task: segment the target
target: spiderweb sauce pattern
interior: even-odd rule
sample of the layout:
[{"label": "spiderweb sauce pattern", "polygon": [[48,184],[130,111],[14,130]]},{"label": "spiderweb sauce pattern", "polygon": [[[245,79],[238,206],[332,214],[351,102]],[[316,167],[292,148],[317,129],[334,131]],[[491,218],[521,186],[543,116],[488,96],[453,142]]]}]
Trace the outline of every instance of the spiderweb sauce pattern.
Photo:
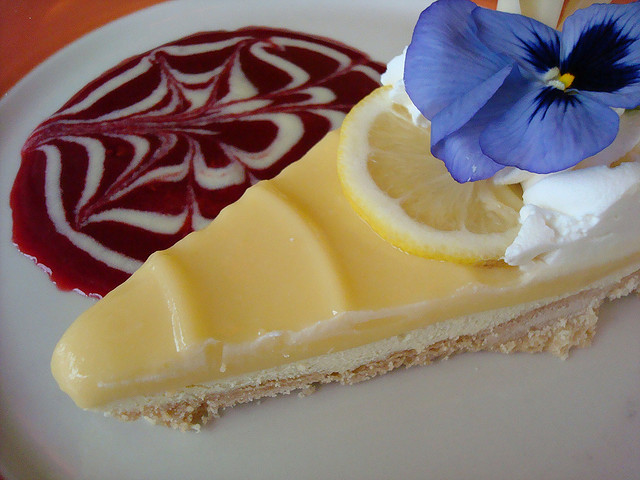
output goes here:
[{"label": "spiderweb sauce pattern", "polygon": [[61,289],[74,289],[89,295],[102,296],[127,278],[152,252],[168,247],[192,231],[204,227],[221,209],[239,198],[247,187],[259,180],[272,177],[301,156],[330,130],[339,126],[347,110],[377,86],[382,67],[363,54],[337,42],[289,31],[255,27],[232,31],[205,32],[185,38],[124,61],[86,86],[34,131],[22,149],[22,163],[11,193],[14,224],[14,241],[20,250],[38,263]]}]

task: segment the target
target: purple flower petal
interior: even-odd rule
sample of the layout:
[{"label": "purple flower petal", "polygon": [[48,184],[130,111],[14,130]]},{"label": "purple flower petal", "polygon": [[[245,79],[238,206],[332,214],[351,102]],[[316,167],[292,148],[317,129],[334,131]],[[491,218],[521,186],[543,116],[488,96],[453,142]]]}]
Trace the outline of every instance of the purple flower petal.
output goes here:
[{"label": "purple flower petal", "polygon": [[563,73],[569,73],[576,76],[570,88],[591,92],[592,97],[610,106],[624,108],[636,108],[640,103],[640,2],[624,5],[593,5],[583,10],[579,10],[565,21],[562,33],[561,60],[560,69]]},{"label": "purple flower petal", "polygon": [[484,153],[500,164],[514,166],[535,173],[548,173],[563,170],[573,166],[582,160],[600,151],[614,141],[618,130],[619,117],[612,109],[594,100],[587,95],[575,94],[568,94],[560,90],[542,85],[535,85],[508,109],[503,116],[487,125],[480,137],[480,145]]},{"label": "purple flower petal", "polygon": [[478,38],[493,51],[508,56],[527,70],[543,75],[554,67],[558,67],[560,55],[560,42],[558,32],[544,24],[533,19],[519,15],[479,8],[472,12],[473,19],[476,24]]},{"label": "purple flower petal", "polygon": [[443,160],[450,174],[457,182],[462,183],[489,178],[502,169],[503,165],[498,164],[485,155],[480,148],[479,137],[485,126],[477,122],[471,122],[431,147],[433,155]]},{"label": "purple flower petal", "polygon": [[470,12],[478,7],[468,0],[442,0],[431,5],[421,14],[414,31],[412,40],[406,52],[404,83],[406,90],[414,104],[430,120],[439,112],[460,97],[484,82],[510,63],[509,59],[493,52],[483,45],[476,37],[475,26],[470,17]]},{"label": "purple flower petal", "polygon": [[[517,67],[507,69],[508,75],[494,96],[467,122],[455,130],[442,135],[438,120],[445,111],[435,117],[432,123],[432,153],[438,158],[442,159],[454,179],[460,183],[489,178],[505,166],[495,162],[483,152],[480,146],[480,136],[489,124],[502,117],[509,108],[532,88],[530,80],[523,77]],[[455,103],[449,108],[454,109]]]},{"label": "purple flower petal", "polygon": [[460,96],[449,105],[438,112],[432,119],[431,132],[431,141],[432,145],[437,143],[446,136],[459,129],[469,121],[490,99],[503,84],[505,80],[514,68],[513,64],[504,67],[486,80]]}]

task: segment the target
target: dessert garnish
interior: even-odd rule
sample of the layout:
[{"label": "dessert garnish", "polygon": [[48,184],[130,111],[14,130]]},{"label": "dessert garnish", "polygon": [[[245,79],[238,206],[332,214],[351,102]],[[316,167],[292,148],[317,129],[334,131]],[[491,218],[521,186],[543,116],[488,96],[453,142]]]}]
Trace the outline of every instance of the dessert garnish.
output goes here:
[{"label": "dessert garnish", "polygon": [[464,183],[455,182],[441,161],[429,152],[429,138],[431,131],[428,127],[415,125],[407,108],[393,102],[390,86],[384,86],[374,91],[349,112],[340,131],[340,147],[338,153],[338,170],[345,195],[358,213],[381,237],[407,253],[419,256],[462,263],[495,263],[515,237],[519,229],[519,211],[522,206],[521,192],[519,188],[508,185],[500,185],[488,180]]},{"label": "dessert garnish", "polygon": [[[367,97],[349,113],[342,129],[338,165],[345,194],[363,219],[382,237],[407,253],[460,263],[528,265],[534,260],[554,261],[571,258],[614,228],[620,239],[632,236],[633,230],[618,224],[619,211],[629,209],[635,197],[637,164],[607,172],[592,167],[600,163],[611,165],[640,141],[640,126],[635,109],[640,102],[640,3],[621,5],[593,5],[568,17],[561,33],[531,18],[482,8],[467,0],[438,0],[421,14],[406,52],[392,61],[382,80],[386,86]],[[580,184],[591,185],[592,192],[608,192],[599,201],[574,198],[585,189],[575,187]],[[579,178],[567,169],[586,159]],[[551,181],[548,177],[562,171],[568,174]]]},{"label": "dessert garnish", "polygon": [[558,31],[536,20],[519,15],[482,8],[467,0],[439,0],[426,9],[419,18],[406,55],[404,81],[408,95],[421,113],[432,122],[431,149],[436,157],[442,159],[455,181],[464,182],[490,178],[507,165],[538,174],[564,170],[599,152],[613,142],[618,131],[619,117],[615,109],[632,109],[640,106],[640,2],[621,5],[592,5],[576,12],[565,20],[562,31]]},{"label": "dessert garnish", "polygon": [[33,132],[22,149],[22,163],[11,193],[14,225],[13,240],[21,251],[35,260],[61,289],[75,289],[88,295],[103,296],[135,271],[152,252],[167,248],[190,232],[208,224],[222,208],[238,199],[249,186],[261,179],[271,178],[301,156],[329,131],[339,126],[347,110],[378,85],[383,66],[372,61],[365,54],[332,40],[281,29],[250,27],[238,30],[199,33],[159,47],[126,60],[87,85]]}]

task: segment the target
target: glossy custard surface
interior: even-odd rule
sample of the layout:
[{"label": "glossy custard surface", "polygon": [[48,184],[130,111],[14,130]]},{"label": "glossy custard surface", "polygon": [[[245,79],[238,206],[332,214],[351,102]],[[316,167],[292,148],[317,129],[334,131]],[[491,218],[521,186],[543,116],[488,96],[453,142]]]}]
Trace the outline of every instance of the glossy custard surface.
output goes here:
[{"label": "glossy custard surface", "polygon": [[403,253],[380,238],[358,217],[342,193],[336,170],[337,131],[328,135],[299,162],[290,166],[274,179],[252,186],[239,201],[224,209],[208,227],[190,235],[166,251],[155,253],[131,278],[78,318],[62,338],[53,356],[52,367],[56,379],[81,407],[96,407],[121,398],[174,389],[201,382],[223,379],[373,342],[453,318],[520,305],[573,292],[622,267],[618,262],[580,272],[553,271],[538,275],[511,267],[477,267],[429,260]]},{"label": "glossy custard surface", "polygon": [[253,27],[234,31],[206,32],[183,38],[127,60],[90,83],[34,131],[22,149],[22,163],[10,196],[14,223],[13,239],[19,249],[45,269],[60,289],[77,290],[89,295],[102,296],[134,272],[152,252],[167,248],[192,231],[200,229],[256,181],[272,177],[306,153],[322,136],[339,125],[345,113],[376,86],[383,67],[361,53],[335,41],[284,30]]}]

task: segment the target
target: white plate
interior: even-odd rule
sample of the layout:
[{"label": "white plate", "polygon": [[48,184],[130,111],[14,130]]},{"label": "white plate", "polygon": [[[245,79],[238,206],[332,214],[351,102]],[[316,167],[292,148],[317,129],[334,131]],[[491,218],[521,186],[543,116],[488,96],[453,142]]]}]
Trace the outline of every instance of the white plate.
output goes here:
[{"label": "white plate", "polygon": [[402,371],[351,387],[329,386],[302,400],[293,395],[233,409],[200,433],[181,433],[139,422],[127,424],[80,410],[58,389],[49,372],[50,355],[57,339],[78,313],[88,307],[93,300],[58,291],[41,271],[12,247],[9,192],[19,164],[20,148],[32,129],[88,81],[125,58],[192,32],[255,25],[278,26],[333,37],[367,52],[385,63],[409,41],[411,29],[425,1],[312,0],[220,0],[162,4],[114,22],[74,43],[34,70],[0,101],[0,471],[8,479],[68,479],[329,478],[419,478],[530,479],[534,478],[595,479],[639,478],[640,459],[640,300],[628,298],[603,308],[599,331],[592,348],[576,351],[566,363],[548,355],[466,354],[433,366]]}]

